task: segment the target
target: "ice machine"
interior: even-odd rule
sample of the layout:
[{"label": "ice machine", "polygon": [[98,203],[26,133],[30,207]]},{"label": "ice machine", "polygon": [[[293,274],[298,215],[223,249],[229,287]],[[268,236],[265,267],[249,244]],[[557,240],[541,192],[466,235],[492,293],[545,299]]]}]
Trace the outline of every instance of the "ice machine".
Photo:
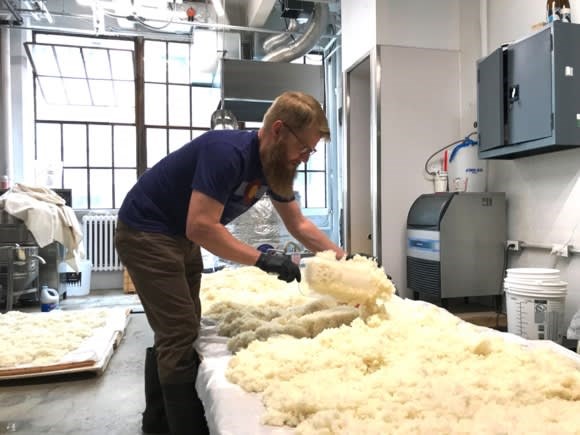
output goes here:
[{"label": "ice machine", "polygon": [[422,294],[438,298],[444,301],[451,298],[500,295],[502,287],[506,239],[506,202],[505,193],[477,192],[443,192],[422,195],[415,200],[409,211],[407,219],[407,287],[413,291],[414,298],[418,299]]}]

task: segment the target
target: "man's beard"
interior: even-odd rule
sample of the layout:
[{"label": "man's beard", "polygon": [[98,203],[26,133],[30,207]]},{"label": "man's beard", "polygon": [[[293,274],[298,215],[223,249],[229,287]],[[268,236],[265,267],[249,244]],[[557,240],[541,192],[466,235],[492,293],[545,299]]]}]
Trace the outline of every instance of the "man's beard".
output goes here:
[{"label": "man's beard", "polygon": [[273,146],[271,151],[266,157],[263,165],[263,169],[266,180],[271,190],[278,195],[287,198],[293,197],[293,182],[296,176],[297,168],[295,167],[291,167],[287,159],[286,152],[286,146],[282,143],[278,143]]}]

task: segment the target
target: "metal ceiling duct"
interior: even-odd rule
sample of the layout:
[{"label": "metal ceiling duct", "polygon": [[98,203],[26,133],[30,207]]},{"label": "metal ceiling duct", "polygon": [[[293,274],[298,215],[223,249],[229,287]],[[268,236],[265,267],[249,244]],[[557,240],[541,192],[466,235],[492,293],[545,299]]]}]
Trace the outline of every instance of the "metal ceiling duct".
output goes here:
[{"label": "metal ceiling duct", "polygon": [[304,35],[289,46],[280,48],[265,55],[261,61],[280,62],[289,62],[308,53],[316,44],[325,31],[329,21],[330,12],[328,3],[317,3],[314,8],[313,12]]},{"label": "metal ceiling duct", "polygon": [[263,46],[265,51],[272,50],[259,61],[241,60],[222,58],[221,63],[222,72],[221,79],[222,96],[224,103],[222,109],[229,110],[236,116],[239,121],[260,122],[265,112],[275,98],[284,92],[290,90],[302,91],[313,96],[320,102],[324,102],[324,69],[319,65],[292,64],[291,61],[308,53],[318,42],[326,30],[330,20],[330,12],[328,2],[313,5],[310,21],[305,25],[304,34],[295,41],[288,45],[291,40],[292,32],[296,32],[297,22],[289,26],[288,31],[268,39]]},{"label": "metal ceiling duct", "polygon": [[275,49],[289,42],[292,38],[292,33],[298,28],[298,23],[296,19],[290,19],[289,22],[288,27],[286,32],[273,36],[267,39],[263,44],[264,52],[269,53]]}]

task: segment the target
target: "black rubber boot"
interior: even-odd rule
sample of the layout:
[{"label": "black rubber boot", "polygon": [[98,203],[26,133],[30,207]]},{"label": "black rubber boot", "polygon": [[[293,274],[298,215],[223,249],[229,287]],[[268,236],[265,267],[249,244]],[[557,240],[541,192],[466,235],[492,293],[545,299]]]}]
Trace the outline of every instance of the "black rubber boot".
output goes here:
[{"label": "black rubber boot", "polygon": [[160,434],[169,433],[169,428],[166,416],[162,390],[159,378],[157,367],[156,353],[153,347],[146,348],[145,371],[145,390],[146,408],[142,415],[142,432],[146,434]]},{"label": "black rubber boot", "polygon": [[162,386],[163,393],[165,404],[166,413],[171,435],[209,435],[209,431],[205,417],[203,405],[197,394],[194,383],[186,383],[184,384],[168,384]]}]

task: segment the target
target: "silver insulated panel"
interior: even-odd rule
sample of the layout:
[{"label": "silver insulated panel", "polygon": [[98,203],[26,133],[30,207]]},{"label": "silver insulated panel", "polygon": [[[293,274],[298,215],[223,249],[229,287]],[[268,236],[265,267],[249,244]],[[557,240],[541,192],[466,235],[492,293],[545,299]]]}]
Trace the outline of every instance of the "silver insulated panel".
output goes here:
[{"label": "silver insulated panel", "polygon": [[224,103],[224,108],[232,111],[239,121],[256,122],[261,122],[264,114],[267,109],[277,96],[286,91],[301,91],[311,95],[324,105],[324,71],[322,66],[299,64],[229,59],[221,59],[223,83],[222,88]]}]

